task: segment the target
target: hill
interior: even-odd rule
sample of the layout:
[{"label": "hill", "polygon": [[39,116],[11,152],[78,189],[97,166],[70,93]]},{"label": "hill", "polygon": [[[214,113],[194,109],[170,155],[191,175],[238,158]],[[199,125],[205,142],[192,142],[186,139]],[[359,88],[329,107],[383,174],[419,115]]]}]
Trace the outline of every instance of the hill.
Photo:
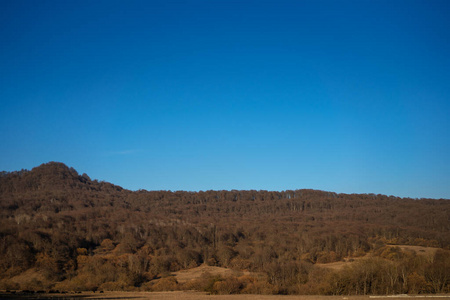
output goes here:
[{"label": "hill", "polygon": [[[212,292],[292,293],[359,294],[401,292],[449,292],[449,271],[441,272],[440,266],[449,266],[450,228],[450,200],[412,199],[370,194],[340,194],[314,190],[274,191],[206,191],[202,192],[140,191],[133,192],[110,183],[94,180],[61,163],[52,162],[36,167],[30,171],[2,172],[0,178],[0,289],[38,289],[125,290],[129,289],[158,290],[189,288],[182,282],[178,282],[171,273],[206,265],[251,272],[265,276],[211,276],[198,281],[195,289],[208,289]],[[349,267],[336,270],[316,267],[320,264],[351,260],[368,254],[379,267],[372,268],[369,276],[347,278],[347,268],[357,275],[368,268],[367,260],[358,260]],[[410,248],[391,246],[404,245],[440,248],[427,256],[419,255]],[[388,278],[384,269],[393,269]]]}]

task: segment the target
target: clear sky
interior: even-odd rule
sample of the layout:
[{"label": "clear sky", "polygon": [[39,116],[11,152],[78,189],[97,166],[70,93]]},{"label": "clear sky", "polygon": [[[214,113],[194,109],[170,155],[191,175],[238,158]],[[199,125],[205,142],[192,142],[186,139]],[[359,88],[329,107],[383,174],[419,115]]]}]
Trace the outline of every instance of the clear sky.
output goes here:
[{"label": "clear sky", "polygon": [[228,190],[232,189],[279,190],[308,188],[347,193],[377,193],[405,197],[450,198],[450,1],[364,1],[261,1],[150,1],[86,1],[0,0],[0,170],[30,169],[48,161],[60,161],[93,178],[108,181],[132,190]]}]

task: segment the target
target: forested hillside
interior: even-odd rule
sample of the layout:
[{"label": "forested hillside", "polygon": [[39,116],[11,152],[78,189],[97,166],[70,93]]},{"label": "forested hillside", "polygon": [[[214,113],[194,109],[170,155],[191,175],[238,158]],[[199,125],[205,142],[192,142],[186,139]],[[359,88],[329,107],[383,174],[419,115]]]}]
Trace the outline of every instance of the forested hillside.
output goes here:
[{"label": "forested hillside", "polygon": [[[349,294],[432,293],[450,292],[450,200],[410,199],[370,194],[341,194],[312,190],[301,190],[277,192],[263,191],[208,191],[202,192],[130,191],[109,183],[94,180],[61,163],[50,162],[30,170],[0,174],[0,289],[117,290],[149,290],[198,289],[218,293]],[[203,264],[229,268],[239,271],[249,271],[251,275],[228,277],[207,276],[189,283],[178,283],[170,272],[196,267]],[[391,245],[411,245],[438,248],[431,257]],[[337,270],[324,267],[328,262],[355,261]]]}]

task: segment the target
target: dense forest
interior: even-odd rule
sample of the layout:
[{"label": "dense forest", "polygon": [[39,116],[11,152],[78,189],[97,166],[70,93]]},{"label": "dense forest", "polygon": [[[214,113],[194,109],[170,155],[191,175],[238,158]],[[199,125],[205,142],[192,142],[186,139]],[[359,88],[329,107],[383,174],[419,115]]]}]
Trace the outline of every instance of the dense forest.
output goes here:
[{"label": "dense forest", "polygon": [[[50,162],[28,171],[0,172],[0,290],[136,290],[151,291],[193,289],[222,294],[236,293],[350,295],[355,294],[450,293],[450,199],[413,199],[371,194],[342,194],[313,190],[291,190],[279,192],[248,190],[186,192],[182,191],[130,191],[110,183],[94,180],[61,163]],[[226,277],[207,275],[187,283],[178,283],[172,272],[198,267],[202,265],[216,266],[235,270],[235,275]],[[433,255],[425,255],[398,245],[414,245],[434,249]],[[326,266],[336,262],[349,262],[337,270]]]}]

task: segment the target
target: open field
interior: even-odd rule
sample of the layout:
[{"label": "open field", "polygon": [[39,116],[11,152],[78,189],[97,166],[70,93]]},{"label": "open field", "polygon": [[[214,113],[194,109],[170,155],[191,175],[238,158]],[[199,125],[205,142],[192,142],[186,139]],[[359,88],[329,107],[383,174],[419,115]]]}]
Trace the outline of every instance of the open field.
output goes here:
[{"label": "open field", "polygon": [[343,261],[334,262],[328,263],[316,263],[316,266],[327,268],[329,269],[338,271],[343,269],[346,266],[348,266],[359,260],[369,257],[367,255],[363,257],[349,258],[348,258]]},{"label": "open field", "polygon": [[430,247],[417,246],[407,245],[388,245],[388,247],[399,247],[402,251],[409,252],[414,252],[418,255],[427,256],[425,257],[431,258],[435,255],[436,251],[440,248]]},{"label": "open field", "polygon": [[56,299],[66,300],[87,299],[121,299],[123,300],[128,299],[137,300],[141,299],[164,300],[174,300],[178,299],[193,300],[205,300],[209,299],[214,300],[272,300],[276,299],[291,300],[364,300],[385,298],[402,300],[403,299],[450,299],[450,295],[414,295],[410,296],[406,295],[380,296],[324,296],[304,295],[294,296],[272,295],[210,295],[201,292],[185,291],[176,291],[174,292],[111,292],[99,293],[87,292],[72,294],[18,294],[0,293],[0,299]]},{"label": "open field", "polygon": [[244,272],[234,271],[230,269],[219,267],[213,266],[209,266],[204,264],[198,267],[190,269],[178,271],[171,274],[176,277],[177,283],[184,283],[193,280],[197,279],[207,274],[214,276],[220,276],[224,277],[231,276],[250,275],[250,272]]},{"label": "open field", "polygon": [[[432,259],[434,255],[435,255],[439,248],[431,247],[416,246],[406,245],[386,245],[386,247],[396,248],[400,248],[403,252],[410,253],[414,253],[419,256],[423,256],[428,259]],[[353,264],[353,263],[362,259],[366,259],[371,256],[368,254],[362,257],[348,257],[341,261],[329,263],[316,263],[316,266],[318,266],[326,268],[337,271],[342,270],[345,266],[349,266]]]}]

